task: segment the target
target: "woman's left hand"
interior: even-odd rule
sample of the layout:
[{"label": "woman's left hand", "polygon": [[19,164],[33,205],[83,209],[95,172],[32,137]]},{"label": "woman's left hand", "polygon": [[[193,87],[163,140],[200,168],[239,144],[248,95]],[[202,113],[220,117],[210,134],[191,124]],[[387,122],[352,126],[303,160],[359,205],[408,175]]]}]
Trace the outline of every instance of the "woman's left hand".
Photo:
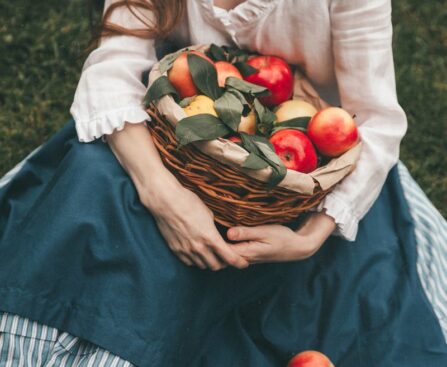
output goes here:
[{"label": "woman's left hand", "polygon": [[265,225],[249,227],[243,226],[232,227],[228,230],[227,235],[230,240],[237,241],[242,241],[232,245],[232,249],[246,259],[250,263],[275,262],[282,262],[300,260],[307,258],[316,253],[335,228],[336,226],[333,218],[323,213],[312,213],[298,230],[294,231],[286,226],[280,225]]}]

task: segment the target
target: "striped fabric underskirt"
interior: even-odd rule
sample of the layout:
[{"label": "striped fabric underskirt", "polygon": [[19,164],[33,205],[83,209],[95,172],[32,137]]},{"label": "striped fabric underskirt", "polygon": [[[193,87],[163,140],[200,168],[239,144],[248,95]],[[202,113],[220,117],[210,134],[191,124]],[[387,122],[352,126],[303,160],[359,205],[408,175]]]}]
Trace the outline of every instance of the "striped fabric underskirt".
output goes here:
[{"label": "striped fabric underskirt", "polygon": [[95,345],[84,340],[53,328],[29,320],[12,314],[4,313],[0,313],[0,367],[72,367],[130,367],[134,365]]}]

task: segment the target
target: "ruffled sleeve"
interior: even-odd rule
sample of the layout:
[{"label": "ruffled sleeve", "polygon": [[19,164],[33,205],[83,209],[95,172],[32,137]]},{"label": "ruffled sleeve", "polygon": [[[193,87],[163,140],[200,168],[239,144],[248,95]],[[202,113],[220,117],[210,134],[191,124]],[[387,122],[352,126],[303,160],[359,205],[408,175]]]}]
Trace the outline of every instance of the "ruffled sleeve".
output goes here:
[{"label": "ruffled sleeve", "polygon": [[324,200],[318,208],[334,218],[337,224],[337,229],[335,233],[351,241],[355,240],[359,222],[377,199],[389,171],[398,162],[400,142],[406,132],[407,122],[405,114],[398,102],[396,94],[395,77],[392,50],[391,0],[332,0],[330,4],[335,71],[342,107],[356,116],[360,135],[363,143],[360,158],[356,168],[351,175],[344,179]]},{"label": "ruffled sleeve", "polygon": [[[119,35],[103,39],[98,47],[90,54],[85,62],[70,111],[75,121],[79,142],[89,142],[104,135],[123,128],[125,123],[141,123],[150,118],[143,107],[143,100],[146,88],[142,81],[142,74],[149,69],[157,62],[154,45],[154,40],[125,35]],[[126,7],[119,7],[113,12],[110,20],[114,23],[127,28],[136,29],[144,28],[145,24]],[[151,21],[152,14],[147,10],[134,9],[144,21]],[[107,0],[105,4],[105,9],[112,4],[115,0]]]}]

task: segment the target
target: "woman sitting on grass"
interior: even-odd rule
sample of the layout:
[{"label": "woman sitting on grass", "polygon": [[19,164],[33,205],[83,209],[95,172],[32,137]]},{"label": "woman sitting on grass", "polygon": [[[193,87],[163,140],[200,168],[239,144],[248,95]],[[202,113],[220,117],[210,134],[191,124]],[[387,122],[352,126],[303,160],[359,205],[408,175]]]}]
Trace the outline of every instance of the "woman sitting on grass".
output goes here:
[{"label": "woman sitting on grass", "polygon": [[[439,322],[421,287],[416,268],[416,246],[414,224],[401,183],[416,191],[413,181],[400,179],[397,169],[399,146],[408,124],[396,97],[391,41],[391,5],[389,0],[330,0],[318,2],[284,0],[212,1],[212,0],[106,1],[101,43],[87,58],[71,110],[74,118],[34,154],[0,187],[0,364],[8,366],[119,366],[132,364],[151,367],[190,366],[283,366],[297,352],[313,348],[327,354],[337,366],[372,366],[439,367],[447,364],[447,348]],[[163,165],[144,122],[150,119],[142,105],[146,89],[140,76],[157,62],[170,44],[179,47],[203,43],[234,45],[264,54],[274,54],[303,69],[320,94],[330,103],[356,112],[363,148],[356,170],[332,191],[318,208],[299,227],[275,225],[217,228],[212,213],[197,196],[182,186]]]}]

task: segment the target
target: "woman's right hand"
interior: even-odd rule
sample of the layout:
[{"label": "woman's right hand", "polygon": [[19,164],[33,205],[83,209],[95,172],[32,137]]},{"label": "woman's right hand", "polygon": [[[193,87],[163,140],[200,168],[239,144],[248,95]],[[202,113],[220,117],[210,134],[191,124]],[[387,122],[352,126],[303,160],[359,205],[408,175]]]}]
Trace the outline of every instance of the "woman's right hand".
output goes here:
[{"label": "woman's right hand", "polygon": [[155,186],[151,185],[151,193],[141,198],[143,203],[152,213],[162,234],[173,252],[187,265],[196,265],[202,269],[208,268],[214,271],[222,269],[228,265],[241,269],[249,265],[248,261],[234,251],[230,244],[226,243],[217,229],[214,222],[214,216],[212,212],[195,193],[185,188],[181,184],[164,179],[155,196],[154,193]]},{"label": "woman's right hand", "polygon": [[212,211],[206,206],[198,196],[181,185],[174,175],[168,171],[162,162],[148,129],[142,123],[134,124],[126,123],[123,129],[106,136],[108,144],[118,160],[131,178],[138,192],[141,201],[152,213],[162,234],[171,250],[187,265],[196,265],[202,269],[209,268],[213,270],[219,270],[228,265],[243,269],[249,265],[247,261],[233,250],[230,244],[226,243],[216,228]]}]

